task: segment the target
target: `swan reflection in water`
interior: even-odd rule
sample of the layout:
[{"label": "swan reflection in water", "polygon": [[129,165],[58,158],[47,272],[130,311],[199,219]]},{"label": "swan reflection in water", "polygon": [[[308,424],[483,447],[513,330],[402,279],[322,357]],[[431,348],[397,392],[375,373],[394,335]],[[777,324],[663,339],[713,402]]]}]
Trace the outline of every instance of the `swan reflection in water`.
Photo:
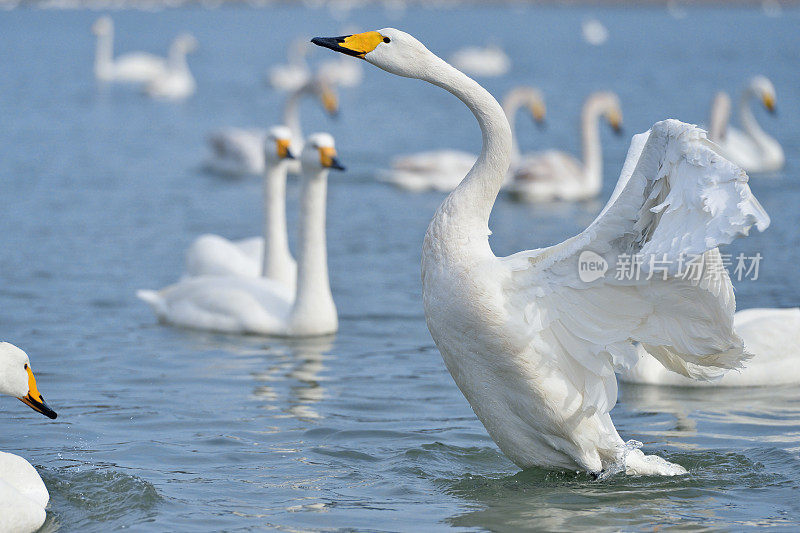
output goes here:
[{"label": "swan reflection in water", "polygon": [[[331,335],[320,337],[289,339],[281,339],[270,344],[268,354],[265,358],[265,366],[263,370],[251,373],[258,383],[254,391],[254,396],[264,401],[267,408],[281,411],[287,416],[306,421],[313,421],[323,417],[313,406],[325,397],[325,389],[321,384],[326,378],[320,375],[327,369],[325,362],[335,357],[331,354],[335,337]],[[288,383],[287,395],[280,390],[280,383]]]}]

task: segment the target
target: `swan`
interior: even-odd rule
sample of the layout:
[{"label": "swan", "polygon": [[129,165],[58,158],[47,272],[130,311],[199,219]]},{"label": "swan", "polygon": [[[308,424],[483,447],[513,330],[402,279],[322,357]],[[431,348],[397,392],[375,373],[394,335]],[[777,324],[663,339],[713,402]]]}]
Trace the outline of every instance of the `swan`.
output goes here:
[{"label": "swan", "polygon": [[770,113],[775,113],[776,93],[772,82],[764,76],[757,76],[751,79],[741,97],[739,112],[743,131],[728,126],[730,111],[730,99],[726,93],[718,93],[712,104],[710,121],[710,138],[720,146],[721,153],[728,159],[741,167],[747,172],[774,172],[783,168],[785,161],[784,153],[780,144],[761,129],[750,109],[750,100],[756,96]]},{"label": "swan", "polygon": [[606,27],[597,19],[592,19],[584,20],[581,25],[582,35],[583,38],[586,43],[595,46],[599,46],[605,43],[609,37],[609,33]]},{"label": "swan", "polygon": [[[296,277],[296,265],[289,249],[286,225],[285,195],[288,161],[294,158],[290,151],[291,133],[286,126],[275,126],[269,130],[263,150],[266,162],[264,177],[264,236],[233,241],[217,235],[205,234],[196,239],[187,252],[186,261],[186,276],[191,277],[207,275],[228,275],[254,278],[262,276],[278,282],[294,293]],[[264,242],[268,245],[264,254]]]},{"label": "swan", "polygon": [[[239,176],[261,174],[265,169],[264,149],[267,131],[259,128],[243,128],[227,127],[210,134],[208,141],[211,154],[204,164],[205,169],[213,173],[225,176]],[[290,129],[292,137],[291,151],[297,155],[302,151],[303,137],[300,123],[299,110],[300,101],[307,96],[313,96],[319,99],[325,111],[331,116],[338,114],[338,96],[333,86],[318,76],[296,90],[287,98],[283,112],[283,123]],[[299,166],[289,164],[289,170],[293,173],[299,173]]]},{"label": "swan", "polygon": [[92,31],[97,37],[94,69],[95,77],[102,81],[144,83],[163,73],[166,68],[166,63],[164,58],[151,54],[140,52],[130,53],[114,58],[113,53],[114,28],[112,19],[106,15],[96,20],[92,27]]},{"label": "swan", "polygon": [[333,138],[327,133],[317,133],[308,138],[301,155],[302,171],[301,206],[296,290],[292,292],[277,282],[264,278],[251,278],[228,276],[205,276],[186,279],[159,291],[138,291],[137,295],[151,306],[160,321],[178,326],[229,333],[277,336],[315,336],[333,333],[338,329],[338,319],[329,284],[325,232],[325,203],[328,170],[333,169],[344,170],[337,160]]},{"label": "swan", "polygon": [[[685,469],[626,444],[617,433],[609,413],[618,396],[614,367],[632,362],[636,353],[630,341],[641,341],[665,365],[696,378],[739,367],[745,356],[741,340],[732,329],[734,302],[730,280],[713,274],[722,261],[716,247],[748,232],[752,224],[763,230],[770,220],[749,189],[745,173],[715,153],[703,130],[675,120],[658,121],[649,132],[635,136],[616,189],[603,211],[584,232],[558,245],[496,258],[488,243],[488,219],[510,163],[512,137],[509,124],[498,102],[477,83],[439,58],[413,37],[393,27],[354,35],[312,39],[315,44],[364,59],[392,74],[425,80],[454,94],[472,111],[482,130],[483,147],[478,160],[459,186],[438,207],[427,229],[422,250],[422,294],[427,325],[451,375],[498,447],[517,465],[611,473],[623,464],[627,474],[685,474]],[[707,262],[699,282],[678,276],[674,268],[663,281],[660,276],[617,281],[615,276],[602,276],[586,282],[579,277],[579,263],[606,264],[613,273],[620,254],[635,253],[645,258],[674,258],[683,253],[705,254]]]},{"label": "swan", "polygon": [[511,195],[523,201],[547,201],[558,200],[575,201],[589,199],[599,194],[602,186],[602,152],[600,144],[599,120],[602,115],[617,134],[621,133],[622,115],[618,97],[614,93],[606,92],[597,92],[588,96],[583,105],[580,124],[580,131],[582,142],[582,162],[567,153],[553,150],[532,154],[522,159],[515,170],[508,190]]},{"label": "swan", "polygon": [[186,61],[186,55],[197,48],[197,40],[190,34],[186,33],[178,36],[171,46],[165,69],[147,82],[144,89],[146,94],[152,98],[168,100],[182,100],[195,93],[196,84]]},{"label": "swan", "polygon": [[754,356],[740,372],[729,372],[716,381],[698,381],[689,379],[666,369],[642,347],[638,347],[638,360],[635,366],[620,373],[621,379],[627,382],[657,385],[723,387],[768,386],[800,383],[800,319],[800,308],[753,308],[737,312],[734,316],[734,330],[743,338],[745,349]]},{"label": "swan", "polygon": [[[0,452],[0,531],[31,532],[39,530],[46,518],[45,508],[49,501],[49,492],[34,467],[23,458],[6,452]],[[58,416],[46,403],[38,390],[35,377],[31,369],[28,355],[22,350],[7,342],[0,342],[0,394],[14,396],[36,411],[54,420]]]},{"label": "swan", "polygon": [[[455,150],[436,150],[397,157],[392,162],[392,170],[379,173],[380,180],[410,191],[436,190],[449,192],[455,188],[474,164],[477,158],[476,154]],[[513,136],[512,144],[511,169],[522,159],[517,142],[516,127],[516,114],[525,105],[537,124],[543,124],[546,113],[544,98],[539,90],[533,87],[519,86],[509,91],[503,99],[503,109],[511,125]]]},{"label": "swan", "polygon": [[268,71],[268,82],[270,86],[276,89],[287,91],[296,91],[310,81],[312,77],[312,73],[307,63],[306,57],[309,50],[307,39],[301,38],[293,41],[289,47],[287,55],[288,63],[273,66]]},{"label": "swan", "polygon": [[458,68],[472,75],[487,77],[496,77],[504,75],[511,69],[511,61],[507,54],[498,46],[494,45],[482,47],[475,46],[465,47],[453,53],[450,57],[450,62]]}]

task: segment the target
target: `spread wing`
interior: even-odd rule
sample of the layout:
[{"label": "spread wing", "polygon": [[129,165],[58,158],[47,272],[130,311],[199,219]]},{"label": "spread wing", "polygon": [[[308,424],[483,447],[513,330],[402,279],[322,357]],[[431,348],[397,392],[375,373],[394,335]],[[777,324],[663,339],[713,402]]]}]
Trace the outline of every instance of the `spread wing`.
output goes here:
[{"label": "spread wing", "polygon": [[769,225],[769,217],[751,193],[745,172],[720,156],[702,129],[672,119],[656,123],[650,131],[634,137],[615,192],[599,216],[584,232],[554,247],[517,253],[502,260],[511,270],[507,292],[511,311],[522,314],[534,349],[539,342],[566,378],[582,395],[583,410],[608,412],[616,402],[617,388],[614,369],[636,363],[632,341],[639,341],[667,368],[693,378],[710,379],[739,366],[746,357],[741,338],[733,331],[734,293],[717,248],[748,232],[754,224],[761,231]]}]

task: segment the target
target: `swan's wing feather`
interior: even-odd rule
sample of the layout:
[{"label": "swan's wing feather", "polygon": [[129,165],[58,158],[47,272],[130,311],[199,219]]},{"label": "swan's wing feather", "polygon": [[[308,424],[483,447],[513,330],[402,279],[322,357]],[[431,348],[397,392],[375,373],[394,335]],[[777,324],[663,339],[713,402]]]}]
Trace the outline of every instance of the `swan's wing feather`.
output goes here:
[{"label": "swan's wing feather", "polygon": [[[665,367],[693,378],[708,379],[739,366],[746,356],[741,339],[733,330],[734,294],[717,248],[748,232],[753,224],[763,231],[770,219],[749,190],[746,173],[717,154],[701,129],[673,120],[656,123],[648,133],[635,137],[613,196],[596,220],[582,233],[556,246],[516,254],[503,260],[510,270],[508,302],[516,311],[522,310],[530,338],[547,344],[556,365],[567,365],[563,373],[583,395],[584,410],[610,411],[616,400],[615,368],[636,362],[632,341],[640,341]],[[638,274],[632,267],[628,276],[621,268],[641,260]]]}]

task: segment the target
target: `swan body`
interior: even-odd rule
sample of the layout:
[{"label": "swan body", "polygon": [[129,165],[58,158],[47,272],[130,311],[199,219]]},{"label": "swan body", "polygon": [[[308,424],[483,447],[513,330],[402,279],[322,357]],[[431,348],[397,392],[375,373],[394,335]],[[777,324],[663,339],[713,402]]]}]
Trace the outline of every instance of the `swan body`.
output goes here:
[{"label": "swan body", "polygon": [[151,54],[140,52],[126,54],[113,58],[113,45],[114,31],[112,18],[104,15],[94,23],[92,29],[97,37],[94,71],[96,78],[101,81],[112,82],[144,83],[162,74],[166,69],[166,62],[164,58]]},{"label": "swan body", "polygon": [[163,71],[149,80],[145,86],[145,93],[152,98],[167,100],[182,100],[194,94],[196,88],[196,84],[186,61],[186,55],[197,48],[197,40],[191,34],[182,34],[176,38],[171,47],[166,67]]},{"label": "swan body", "polygon": [[325,199],[327,187],[327,173],[330,168],[342,169],[335,157],[333,138],[327,134],[314,134],[307,139],[301,158],[303,167],[297,284],[294,292],[271,279],[224,276],[204,276],[186,279],[159,291],[140,291],[136,294],[151,306],[160,321],[181,327],[239,334],[253,334],[273,336],[313,336],[334,333],[338,328],[338,317],[329,286],[325,237]]},{"label": "swan body", "polygon": [[312,80],[312,73],[307,63],[306,58],[309,48],[307,39],[303,38],[297,39],[289,46],[288,53],[288,61],[286,64],[276,65],[270,68],[268,72],[268,81],[269,85],[276,89],[292,92],[298,90]]},{"label": "swan body", "polygon": [[[229,127],[217,131],[211,134],[208,139],[210,155],[203,166],[210,172],[221,175],[234,177],[261,174],[265,171],[264,145],[268,130],[256,128],[239,128]],[[329,115],[334,116],[338,113],[338,97],[332,85],[320,78],[315,78],[291,93],[286,101],[283,114],[284,123],[292,132],[292,152],[298,154],[302,152],[303,140],[299,114],[299,105],[302,99],[308,96],[315,96]],[[289,164],[289,172],[299,173],[299,165]]]},{"label": "swan body", "polygon": [[734,317],[734,329],[743,338],[745,349],[753,356],[740,371],[727,373],[718,380],[712,381],[702,381],[692,380],[668,370],[661,365],[642,347],[638,347],[638,360],[635,366],[621,373],[621,379],[626,382],[662,385],[697,387],[737,387],[783,385],[800,383],[800,308],[775,309],[765,308],[754,308],[737,312]]},{"label": "swan body", "polygon": [[190,247],[186,256],[186,276],[234,276],[254,278],[264,276],[284,286],[293,294],[296,284],[296,264],[288,245],[285,205],[287,169],[288,162],[294,157],[289,149],[291,142],[291,132],[286,126],[277,126],[270,129],[261,150],[265,157],[267,167],[264,174],[264,236],[233,241],[211,234],[200,236]]},{"label": "swan body", "polygon": [[619,133],[622,119],[622,115],[618,98],[614,93],[598,92],[590,95],[585,101],[581,115],[580,128],[583,150],[583,162],[568,153],[554,150],[531,154],[520,161],[515,170],[508,191],[515,197],[524,201],[540,202],[556,200],[575,201],[589,199],[598,195],[602,187],[602,152],[600,144],[599,119],[604,116],[614,130]]},{"label": "swan body", "polygon": [[[453,150],[435,150],[397,157],[392,162],[392,169],[379,174],[380,180],[414,192],[429,190],[449,192],[455,188],[475,163],[477,156],[468,152]],[[525,106],[537,124],[543,124],[546,112],[544,98],[539,90],[532,87],[520,86],[509,91],[503,99],[503,109],[511,125],[513,134],[512,155],[512,169],[522,158],[518,147],[515,124],[518,111]]]},{"label": "swan body", "polygon": [[517,466],[583,470],[597,473],[623,465],[629,474],[685,474],[683,467],[626,447],[609,417],[618,393],[613,367],[631,363],[636,353],[631,341],[645,342],[665,365],[697,378],[739,367],[745,356],[741,340],[732,330],[733,292],[729,279],[704,269],[700,282],[680,278],[674,269],[662,279],[619,281],[608,275],[585,282],[579,278],[579,257],[588,249],[608,263],[611,273],[620,253],[634,253],[647,257],[702,253],[713,268],[722,265],[717,246],[745,233],[755,224],[762,230],[770,221],[748,187],[746,174],[716,154],[701,129],[673,120],[656,123],[649,132],[634,138],[616,190],[602,213],[584,232],[559,245],[496,258],[488,243],[488,219],[510,162],[511,130],[499,104],[484,88],[430,52],[423,44],[404,32],[390,28],[345,37],[313,39],[315,44],[356,56],[396,75],[421,79],[444,88],[462,100],[474,114],[482,130],[483,149],[471,171],[438,208],[426,232],[422,254],[423,301],[427,325],[451,375],[497,445]]},{"label": "swan body", "polygon": [[[35,469],[28,461],[16,455],[0,451],[0,531],[19,532],[32,532],[38,530],[43,524],[46,518],[46,507],[49,501],[49,492]],[[56,418],[56,413],[47,406],[38,390],[27,354],[16,346],[6,342],[0,342],[0,393],[16,397],[35,410],[51,418]]]},{"label": "swan body", "polygon": [[458,68],[471,75],[487,77],[497,77],[507,74],[511,67],[511,60],[501,48],[493,45],[494,46],[479,47],[475,46],[467,47],[461,49],[452,54],[450,58],[451,63]]},{"label": "swan body", "polygon": [[719,145],[721,153],[728,159],[741,167],[747,172],[774,172],[782,169],[785,163],[785,156],[780,143],[764,132],[758,124],[750,108],[750,100],[757,97],[768,111],[774,112],[776,99],[775,89],[771,81],[763,76],[757,76],[751,79],[740,101],[739,114],[743,129],[739,130],[728,125],[730,113],[730,98],[724,93],[718,93],[712,104],[709,137]]}]

